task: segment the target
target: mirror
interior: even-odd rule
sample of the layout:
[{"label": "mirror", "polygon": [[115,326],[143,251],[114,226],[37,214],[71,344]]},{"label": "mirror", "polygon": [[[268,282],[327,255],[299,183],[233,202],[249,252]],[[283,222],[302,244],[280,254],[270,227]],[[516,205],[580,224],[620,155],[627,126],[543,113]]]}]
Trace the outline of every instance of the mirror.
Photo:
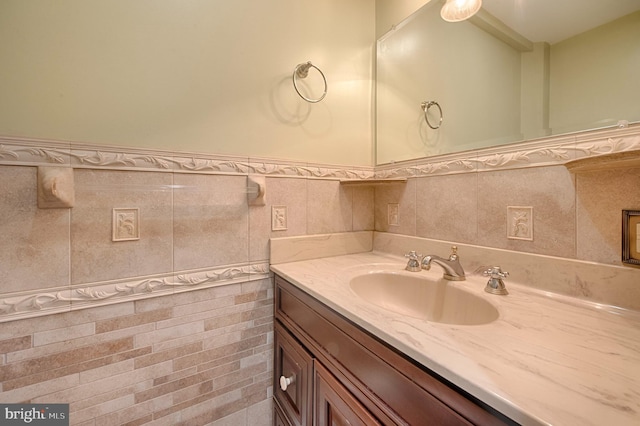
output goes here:
[{"label": "mirror", "polygon": [[[612,0],[596,2],[577,0],[484,0],[482,10],[469,20],[456,23],[445,22],[439,15],[443,1],[432,0],[380,38],[377,43],[376,114],[376,165],[506,144],[591,129],[622,125],[640,120],[640,21],[640,0]],[[426,102],[430,106],[424,110],[420,105]]]}]

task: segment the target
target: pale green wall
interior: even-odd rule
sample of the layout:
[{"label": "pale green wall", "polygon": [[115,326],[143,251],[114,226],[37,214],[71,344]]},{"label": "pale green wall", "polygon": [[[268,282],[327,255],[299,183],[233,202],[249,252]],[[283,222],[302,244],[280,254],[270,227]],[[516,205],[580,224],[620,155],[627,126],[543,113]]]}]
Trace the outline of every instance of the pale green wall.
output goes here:
[{"label": "pale green wall", "polygon": [[[619,120],[640,121],[640,42],[640,11],[551,46],[545,43],[536,43],[533,51],[521,53],[476,28],[468,22],[444,25],[437,17],[441,1],[401,0],[397,4],[389,0],[377,0],[377,30],[391,28],[403,13],[413,13],[412,8],[428,3],[396,29],[385,32],[377,60],[377,132],[377,164],[416,158],[436,154],[533,139],[546,136],[615,125]],[[430,130],[424,123],[419,106],[422,100],[436,100],[443,106],[445,119],[442,127],[436,131]],[[466,35],[469,41],[459,41]]]},{"label": "pale green wall", "polygon": [[[211,153],[263,156],[339,164],[371,164],[372,140],[372,59],[375,36],[374,0],[224,0],[1,0],[0,5],[0,135],[69,140],[92,143]],[[324,71],[328,81],[328,96],[320,104],[309,105],[296,95],[290,79],[294,66],[310,59]],[[317,93],[322,84],[309,78],[309,83]]]},{"label": "pale green wall", "polygon": [[583,129],[615,125],[619,120],[640,121],[640,77],[638,73],[640,69],[640,11],[551,46],[550,57],[550,125],[554,134]]},{"label": "pale green wall", "polygon": [[439,0],[375,0],[376,14],[376,38],[379,38],[391,29],[393,26],[398,24],[427,3]]},{"label": "pale green wall", "polygon": [[[520,117],[521,56],[519,52],[468,21],[452,24],[440,19],[440,2],[434,2],[427,5],[396,30],[386,34],[378,43],[377,70],[377,160],[377,164],[387,163],[521,140]],[[426,125],[420,104],[424,101],[437,101],[442,108],[443,120],[441,128],[434,131]],[[431,125],[437,125],[439,117],[436,107],[431,107]]]}]

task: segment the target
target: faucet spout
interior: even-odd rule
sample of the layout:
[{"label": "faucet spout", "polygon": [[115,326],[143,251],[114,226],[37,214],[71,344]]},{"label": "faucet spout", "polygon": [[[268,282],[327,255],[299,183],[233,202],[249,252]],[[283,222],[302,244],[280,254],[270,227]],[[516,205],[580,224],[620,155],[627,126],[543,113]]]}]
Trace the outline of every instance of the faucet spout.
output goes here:
[{"label": "faucet spout", "polygon": [[457,252],[457,247],[452,245],[452,252],[447,259],[434,255],[428,255],[423,258],[421,264],[422,269],[428,270],[431,268],[431,264],[435,263],[444,269],[443,278],[454,281],[460,281],[465,280],[465,274],[458,257]]}]

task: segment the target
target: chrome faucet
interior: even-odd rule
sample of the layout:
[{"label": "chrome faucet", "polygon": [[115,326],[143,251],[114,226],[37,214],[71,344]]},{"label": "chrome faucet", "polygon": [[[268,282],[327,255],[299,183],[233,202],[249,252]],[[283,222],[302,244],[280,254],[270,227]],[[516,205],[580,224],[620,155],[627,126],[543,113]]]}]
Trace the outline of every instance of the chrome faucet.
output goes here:
[{"label": "chrome faucet", "polygon": [[434,263],[442,267],[444,270],[443,278],[454,281],[460,281],[465,280],[465,273],[459,261],[459,258],[457,254],[457,246],[452,246],[452,251],[448,259],[445,259],[435,255],[430,255],[426,256],[422,259],[421,266],[422,269],[429,270],[432,263]]}]

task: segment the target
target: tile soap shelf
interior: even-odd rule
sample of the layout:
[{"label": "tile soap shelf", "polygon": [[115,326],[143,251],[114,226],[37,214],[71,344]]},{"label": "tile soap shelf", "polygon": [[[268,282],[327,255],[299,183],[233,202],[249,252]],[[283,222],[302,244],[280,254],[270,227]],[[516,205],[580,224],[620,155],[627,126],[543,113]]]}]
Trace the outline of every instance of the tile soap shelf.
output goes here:
[{"label": "tile soap shelf", "polygon": [[565,167],[571,172],[575,173],[624,168],[640,168],[640,150],[631,150],[633,151],[618,152],[579,159],[570,161],[565,163]]}]

